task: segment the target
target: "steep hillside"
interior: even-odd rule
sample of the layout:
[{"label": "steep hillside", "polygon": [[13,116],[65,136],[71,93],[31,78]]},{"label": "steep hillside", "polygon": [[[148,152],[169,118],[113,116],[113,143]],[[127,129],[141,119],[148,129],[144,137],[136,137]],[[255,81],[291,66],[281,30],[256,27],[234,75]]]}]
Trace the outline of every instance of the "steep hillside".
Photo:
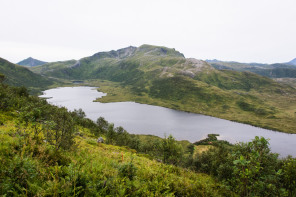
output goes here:
[{"label": "steep hillside", "polygon": [[6,79],[5,78],[5,83],[8,84],[16,86],[24,86],[29,88],[29,89],[34,91],[44,89],[48,87],[54,83],[52,80],[47,79],[47,77],[44,77],[38,74],[36,74],[32,72],[26,68],[22,67],[23,66],[16,65],[4,59],[0,58],[0,73],[4,74]]},{"label": "steep hillside", "polygon": [[[268,78],[249,72],[244,72],[232,70],[222,70],[216,69],[204,61],[198,60],[191,58],[185,58],[183,54],[173,49],[162,47],[147,45],[143,45],[137,48],[133,46],[115,51],[97,53],[92,56],[75,61],[52,63],[32,68],[33,71],[52,77],[57,77],[74,80],[83,80],[92,85],[96,85],[109,94],[107,96],[99,100],[104,102],[115,101],[135,101],[141,103],[145,103],[162,106],[185,111],[200,113],[246,123],[258,126],[292,133],[296,131],[296,123],[294,120],[294,113],[296,105],[296,91],[293,87],[283,84],[278,83]],[[274,67],[280,67],[278,64]],[[110,82],[101,82],[105,80]]]},{"label": "steep hillside", "polygon": [[[234,194],[211,176],[181,167],[176,166],[176,161],[189,161],[193,153],[182,153],[182,149],[172,137],[165,139],[153,139],[151,135],[149,140],[144,142],[137,136],[128,134],[122,127],[117,128],[102,119],[97,124],[90,120],[85,118],[83,111],[68,112],[67,109],[49,105],[45,100],[24,93],[21,88],[9,87],[0,83],[0,190],[0,195],[7,196],[196,196],[236,196]],[[162,162],[157,161],[153,153],[161,153]],[[96,143],[99,136],[104,137],[104,143]],[[148,152],[152,154],[142,154]]]},{"label": "steep hillside", "polygon": [[46,62],[35,59],[31,57],[28,58],[17,63],[19,65],[30,67],[32,67],[45,64],[48,62]]}]

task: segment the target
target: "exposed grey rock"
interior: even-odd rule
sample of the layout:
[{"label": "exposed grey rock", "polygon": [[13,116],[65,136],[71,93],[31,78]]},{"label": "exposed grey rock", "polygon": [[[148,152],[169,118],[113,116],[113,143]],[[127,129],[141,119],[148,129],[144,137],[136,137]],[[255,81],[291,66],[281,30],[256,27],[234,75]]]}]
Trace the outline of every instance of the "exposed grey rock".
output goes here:
[{"label": "exposed grey rock", "polygon": [[104,143],[104,141],[102,137],[99,137],[97,141],[97,143]]}]

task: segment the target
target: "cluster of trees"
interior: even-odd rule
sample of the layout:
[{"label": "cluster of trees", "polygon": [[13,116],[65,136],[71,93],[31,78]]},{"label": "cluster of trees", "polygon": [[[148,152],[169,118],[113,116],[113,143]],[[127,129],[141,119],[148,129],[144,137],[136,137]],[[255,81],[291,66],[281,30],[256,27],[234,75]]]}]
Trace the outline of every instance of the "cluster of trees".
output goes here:
[{"label": "cluster of trees", "polygon": [[247,143],[241,143],[230,146],[223,143],[219,144],[197,156],[192,163],[193,167],[196,171],[206,173],[212,175],[229,187],[233,191],[234,191],[241,196],[296,196],[296,159],[290,157],[283,159],[279,159],[277,154],[270,152],[269,143],[265,138],[256,136],[255,139]]},{"label": "cluster of trees", "polygon": [[260,138],[256,136],[255,139],[247,143],[241,143],[233,145],[225,141],[219,141],[214,134],[210,135],[206,139],[196,143],[196,145],[205,144],[211,144],[211,148],[207,151],[194,155],[194,145],[190,144],[184,148],[180,143],[174,139],[171,135],[162,139],[156,137],[145,140],[141,139],[136,135],[132,135],[127,132],[121,127],[115,128],[113,124],[109,124],[104,118],[100,117],[97,121],[97,124],[104,129],[103,133],[106,133],[107,142],[116,145],[129,147],[137,150],[137,152],[149,154],[152,158],[160,160],[164,163],[171,164],[191,169],[198,172],[206,173],[215,177],[221,182],[225,184],[225,186],[241,196],[296,196],[296,159],[291,157],[280,159],[278,154],[270,152],[268,140],[262,137]]},{"label": "cluster of trees", "polygon": [[34,96],[30,96],[27,89],[24,87],[11,87],[2,84],[0,87],[0,107],[2,112],[15,112],[17,128],[16,133],[21,136],[26,137],[32,137],[37,143],[48,143],[54,146],[56,150],[63,149],[70,149],[74,144],[74,138],[79,126],[90,128],[94,132],[98,132],[99,129],[95,123],[89,119],[86,119],[84,112],[80,110],[76,110],[73,112],[69,112],[66,108],[62,107],[53,106],[47,103],[47,101]]},{"label": "cluster of trees", "polygon": [[99,117],[96,122],[100,129],[100,133],[106,135],[106,143],[121,146],[125,146],[135,150],[140,153],[146,154],[148,157],[160,160],[165,163],[178,165],[184,162],[184,152],[183,148],[179,142],[175,140],[175,138],[171,135],[163,139],[156,137],[149,136],[149,139],[142,139],[137,135],[129,134],[123,127],[118,127],[114,128],[114,124],[111,124],[102,117]]}]

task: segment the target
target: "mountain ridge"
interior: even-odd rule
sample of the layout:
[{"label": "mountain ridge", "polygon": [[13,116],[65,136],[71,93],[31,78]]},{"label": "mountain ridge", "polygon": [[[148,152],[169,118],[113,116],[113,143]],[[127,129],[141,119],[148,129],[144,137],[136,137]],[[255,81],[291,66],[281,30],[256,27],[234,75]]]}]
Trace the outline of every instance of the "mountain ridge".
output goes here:
[{"label": "mountain ridge", "polygon": [[222,61],[214,59],[215,60],[206,60],[207,62],[215,68],[219,70],[224,70],[222,69],[241,71],[247,71],[255,73],[260,75],[263,76],[271,78],[296,78],[296,66],[291,64],[285,63],[262,64],[260,63],[244,63],[232,61]]}]

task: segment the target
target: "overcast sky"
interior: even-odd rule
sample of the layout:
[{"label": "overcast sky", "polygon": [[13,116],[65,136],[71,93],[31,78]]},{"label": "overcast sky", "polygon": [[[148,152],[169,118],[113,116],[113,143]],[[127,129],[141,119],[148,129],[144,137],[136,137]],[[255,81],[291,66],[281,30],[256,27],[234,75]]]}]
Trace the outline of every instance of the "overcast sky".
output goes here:
[{"label": "overcast sky", "polygon": [[183,53],[187,57],[193,57],[199,59],[214,59],[264,63],[287,62],[296,57],[296,0],[145,0],[31,0],[0,0],[0,57],[15,63],[30,56],[45,61],[55,61],[81,58],[102,51],[114,50],[132,45],[137,46],[144,44],[158,45],[173,48]]}]

